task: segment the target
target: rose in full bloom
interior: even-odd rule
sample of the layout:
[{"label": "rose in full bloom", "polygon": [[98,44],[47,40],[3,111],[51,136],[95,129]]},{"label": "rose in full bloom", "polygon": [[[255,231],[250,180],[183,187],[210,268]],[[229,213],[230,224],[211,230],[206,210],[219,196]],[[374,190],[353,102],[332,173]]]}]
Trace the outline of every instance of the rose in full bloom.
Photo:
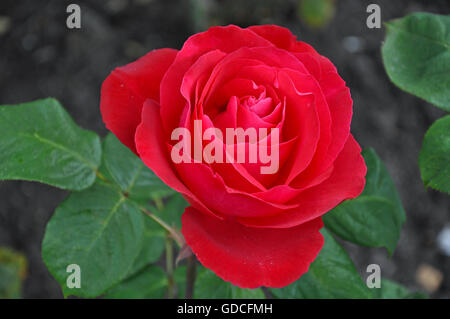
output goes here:
[{"label": "rose in full bloom", "polygon": [[[103,83],[101,95],[101,112],[107,127],[170,187],[181,193],[191,206],[186,209],[182,217],[182,232],[186,242],[201,263],[225,280],[244,288],[253,288],[261,286],[280,287],[290,284],[304,274],[323,246],[323,237],[319,231],[323,225],[321,216],[346,199],[356,198],[364,189],[366,169],[360,147],[350,133],[352,113],[352,101],[349,90],[333,64],[309,45],[296,39],[288,29],[271,25],[254,26],[244,29],[232,25],[224,27],[214,27],[205,32],[193,35],[186,41],[181,50],[167,49],[155,50],[134,62],[114,70]],[[174,162],[171,155],[176,141],[171,137],[175,129],[184,128],[193,133],[193,123],[200,121],[205,128],[258,128],[279,129],[279,158],[277,174],[261,174],[260,163],[237,162],[209,163],[204,161]]]}]

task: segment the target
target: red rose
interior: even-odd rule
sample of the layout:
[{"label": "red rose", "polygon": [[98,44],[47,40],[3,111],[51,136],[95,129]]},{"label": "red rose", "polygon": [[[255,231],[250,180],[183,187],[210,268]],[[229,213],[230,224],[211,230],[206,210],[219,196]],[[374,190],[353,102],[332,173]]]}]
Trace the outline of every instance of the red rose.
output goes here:
[{"label": "red rose", "polygon": [[[216,27],[190,37],[180,51],[169,49],[154,50],[133,63],[115,69],[103,83],[101,98],[101,111],[107,127],[168,185],[182,194],[191,205],[184,213],[182,219],[182,232],[187,243],[203,265],[225,280],[244,288],[254,288],[259,286],[280,287],[290,284],[306,272],[323,245],[323,238],[319,231],[323,225],[321,216],[344,200],[357,197],[364,189],[366,168],[359,146],[350,133],[352,102],[349,90],[331,62],[319,54],[309,45],[296,39],[288,30],[277,26],[265,25],[242,29],[236,26]],[[262,161],[240,163],[176,162],[172,159],[175,143],[172,133],[176,128],[184,128],[194,133],[194,121],[200,122],[204,128],[256,128],[279,129],[278,158],[277,174],[262,174]],[[250,143],[245,143],[247,153]]]}]

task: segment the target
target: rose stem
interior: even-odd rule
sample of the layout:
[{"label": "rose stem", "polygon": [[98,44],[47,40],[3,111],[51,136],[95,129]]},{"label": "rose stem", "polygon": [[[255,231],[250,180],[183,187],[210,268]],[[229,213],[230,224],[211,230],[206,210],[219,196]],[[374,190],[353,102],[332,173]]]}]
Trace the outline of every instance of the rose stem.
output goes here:
[{"label": "rose stem", "polygon": [[[175,284],[173,272],[173,255],[172,238],[173,238],[181,250],[184,244],[184,238],[172,227],[171,227],[165,222],[147,209],[139,205],[140,210],[148,216],[165,229],[168,233],[166,240],[166,268],[168,279],[168,298],[173,299],[175,291]],[[186,296],[192,297],[193,285],[195,278],[195,259],[191,255],[188,260],[187,279]],[[96,174],[99,179],[106,183],[109,183],[109,180],[102,174],[98,171],[96,171]],[[154,200],[158,208],[157,209],[161,210],[163,205],[161,200],[158,198]],[[121,195],[127,197],[126,193]]]},{"label": "rose stem", "polygon": [[105,176],[97,170],[95,172],[97,177],[104,182],[109,182]]},{"label": "rose stem", "polygon": [[173,270],[173,253],[172,240],[169,235],[168,237],[167,235],[166,242],[166,269],[168,281],[168,298],[170,299],[174,299],[175,295],[175,286]]},{"label": "rose stem", "polygon": [[190,300],[193,296],[194,285],[196,277],[196,259],[194,255],[192,255],[187,258],[187,266],[186,281],[185,298]]},{"label": "rose stem", "polygon": [[152,213],[147,209],[143,207],[140,207],[141,211],[151,218],[157,223],[165,229],[176,242],[180,248],[182,247],[184,243],[184,239],[182,238],[180,234],[178,234],[176,230],[175,230],[157,216]]},{"label": "rose stem", "polygon": [[154,200],[156,207],[160,212],[162,210],[164,206],[162,201],[160,197],[156,197]]},{"label": "rose stem", "polygon": [[[180,234],[172,227],[171,227],[166,223],[147,209],[141,206],[139,206],[140,210],[151,218],[157,223],[165,229],[173,238],[176,242],[180,248],[183,247],[184,243],[184,239],[181,234]],[[102,181],[106,183],[110,183],[110,181],[101,173],[97,170],[95,170],[96,176]],[[163,204],[160,198],[156,198],[155,201],[156,206],[157,204],[157,209],[161,210],[163,206]],[[125,193],[121,192],[122,197],[123,196],[127,197],[129,196]]]}]

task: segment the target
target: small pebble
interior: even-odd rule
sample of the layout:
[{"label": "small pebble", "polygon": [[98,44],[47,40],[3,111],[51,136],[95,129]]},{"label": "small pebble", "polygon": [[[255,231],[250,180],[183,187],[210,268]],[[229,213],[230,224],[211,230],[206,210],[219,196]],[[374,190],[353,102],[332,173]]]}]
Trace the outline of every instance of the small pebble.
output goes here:
[{"label": "small pebble", "polygon": [[32,51],[35,47],[37,45],[38,39],[35,34],[28,34],[24,36],[22,40],[22,47],[27,51]]},{"label": "small pebble", "polygon": [[450,226],[445,226],[440,232],[438,235],[437,239],[437,243],[438,247],[442,253],[446,255],[446,256],[450,256]]},{"label": "small pebble", "polygon": [[129,41],[125,43],[125,53],[128,57],[132,58],[136,58],[141,56],[145,54],[146,52],[145,48],[138,42],[134,41]]},{"label": "small pebble", "polygon": [[135,0],[135,3],[138,5],[146,5],[150,4],[153,0]]},{"label": "small pebble", "polygon": [[126,0],[109,0],[106,4],[107,10],[108,8],[110,12],[114,13],[118,13],[124,10],[128,5],[128,1]]},{"label": "small pebble", "polygon": [[416,279],[419,284],[426,290],[430,293],[437,291],[441,285],[443,280],[443,274],[437,269],[430,265],[426,264],[421,264],[416,272]]},{"label": "small pebble", "polygon": [[9,30],[11,25],[11,19],[9,17],[5,16],[0,16],[0,35],[6,34]]},{"label": "small pebble", "polygon": [[346,50],[350,53],[357,53],[362,51],[364,47],[364,41],[362,38],[355,36],[348,36],[344,38],[342,43],[345,50]]}]

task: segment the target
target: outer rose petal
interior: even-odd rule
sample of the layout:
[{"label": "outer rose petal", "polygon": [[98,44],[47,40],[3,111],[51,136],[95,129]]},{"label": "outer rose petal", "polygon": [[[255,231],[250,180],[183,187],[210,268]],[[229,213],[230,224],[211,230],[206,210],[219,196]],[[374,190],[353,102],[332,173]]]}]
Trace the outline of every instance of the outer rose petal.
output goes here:
[{"label": "outer rose petal", "polygon": [[321,217],[304,224],[288,229],[261,229],[246,227],[238,223],[228,220],[221,220],[201,213],[189,206],[182,217],[182,232],[187,243],[202,264],[213,271],[224,280],[242,288],[256,288],[261,286],[272,287],[283,287],[293,282],[308,271],[310,263],[314,260],[325,242],[319,231],[323,225]]},{"label": "outer rose petal", "polygon": [[248,28],[250,30],[273,43],[276,47],[288,50],[290,50],[292,45],[296,41],[296,37],[293,35],[289,29],[275,25],[255,25],[257,26],[252,26]]},{"label": "outer rose petal", "polygon": [[307,52],[315,55],[319,55],[313,47],[306,43],[301,41],[296,41],[297,37],[293,35],[289,29],[275,25],[259,25],[247,28],[260,36],[266,39],[272,43],[277,47],[288,51],[295,52]]},{"label": "outer rose petal", "polygon": [[136,128],[141,121],[141,112],[144,101],[149,98],[159,101],[159,95],[160,83],[165,73],[175,58],[178,50],[170,49],[158,49],[150,52],[136,61],[121,67],[115,69],[107,78],[103,83],[101,91],[101,100],[100,107],[104,122],[108,128],[117,136],[119,140],[137,154],[134,138]]},{"label": "outer rose petal", "polygon": [[144,104],[142,112],[142,122],[138,127],[136,131],[136,146],[140,157],[146,166],[148,166],[161,180],[169,186],[182,194],[190,204],[207,213],[214,215],[208,208],[200,202],[194,194],[182,183],[173,169],[171,164],[172,162],[167,151],[167,147],[165,143],[163,131],[159,114],[159,104],[152,100],[148,99]]},{"label": "outer rose petal", "polygon": [[296,187],[304,187],[313,176],[322,174],[330,165],[337,155],[342,149],[350,131],[350,125],[352,114],[352,100],[348,88],[345,87],[345,83],[339,76],[335,67],[331,61],[325,57],[321,56],[315,49],[305,42],[297,41],[295,36],[288,29],[274,25],[249,26],[249,29],[273,43],[276,47],[284,49],[294,54],[305,66],[318,82],[325,96],[330,109],[332,120],[332,143],[323,148],[322,152],[318,151],[318,153],[311,163],[311,167],[294,183]]},{"label": "outer rose petal", "polygon": [[[335,71],[331,71],[324,74],[319,83],[327,101],[332,119],[331,132],[332,141],[325,156],[315,156],[311,164],[292,184],[296,187],[301,187],[308,184],[311,179],[327,170],[334,160],[342,150],[350,134],[350,127],[353,110],[352,111],[353,102],[350,94],[350,90],[345,85],[344,81]],[[321,72],[324,73],[324,67]]]},{"label": "outer rose petal", "polygon": [[284,228],[293,227],[309,221],[321,216],[333,208],[346,199],[351,199],[360,195],[364,188],[367,168],[361,153],[361,148],[351,134],[334,163],[334,168],[329,178],[321,183],[302,192],[297,198],[292,201],[299,204],[299,208],[287,210],[275,216],[256,218],[238,218],[238,221],[245,225],[253,227]]},{"label": "outer rose petal", "polygon": [[219,50],[225,53],[229,53],[244,47],[274,46],[270,42],[247,29],[242,29],[234,25],[230,25],[225,27],[212,27],[207,31],[193,35],[185,42],[177,57],[174,62],[168,70],[161,83],[161,118],[163,122],[163,126],[166,132],[171,132],[174,128],[178,127],[179,117],[183,110],[186,102],[179,90],[181,86],[183,78],[187,71],[195,62],[202,55],[210,51]]},{"label": "outer rose petal", "polygon": [[292,209],[298,206],[298,203],[290,204],[279,204],[265,201],[251,194],[239,190],[233,189],[225,185],[223,178],[217,174],[207,165],[203,163],[185,163],[181,162],[175,166],[180,178],[192,193],[196,194],[197,198],[209,208],[218,214],[225,216],[258,217],[275,215],[286,210]]}]

